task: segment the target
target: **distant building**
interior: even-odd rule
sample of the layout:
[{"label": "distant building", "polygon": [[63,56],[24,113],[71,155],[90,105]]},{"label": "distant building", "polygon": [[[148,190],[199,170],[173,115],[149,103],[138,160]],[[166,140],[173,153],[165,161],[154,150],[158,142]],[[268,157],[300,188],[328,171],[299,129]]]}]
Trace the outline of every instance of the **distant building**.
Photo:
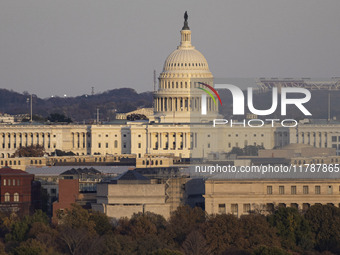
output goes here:
[{"label": "distant building", "polygon": [[59,212],[63,213],[66,209],[70,209],[72,204],[76,203],[90,210],[91,204],[96,202],[97,184],[103,179],[104,175],[99,171],[93,168],[73,168],[63,172],[59,175],[58,186],[59,193],[58,200],[53,203],[53,217],[56,221]]},{"label": "distant building", "polygon": [[134,171],[130,170],[110,182],[97,184],[97,199],[96,203],[92,205],[92,209],[105,213],[107,216],[116,218],[127,217],[131,217],[135,213],[147,211],[162,215],[167,219],[170,215],[170,204],[166,203],[166,195],[165,184],[161,184],[151,183],[150,179]]},{"label": "distant building", "polygon": [[40,182],[34,182],[34,175],[17,169],[13,169],[8,167],[0,168],[0,210],[6,210],[27,214],[40,207]]},{"label": "distant building", "polygon": [[314,147],[308,144],[290,144],[278,149],[259,150],[259,158],[281,158],[288,159],[290,164],[296,165],[313,164],[334,164],[340,162],[340,156],[337,156],[336,152],[336,148],[324,148],[326,147],[320,148]]},{"label": "distant building", "polygon": [[265,214],[270,213],[278,206],[289,207],[294,207],[300,210],[306,210],[311,206],[317,204],[329,204],[340,207],[340,180],[338,174],[325,174],[321,173],[309,174],[304,173],[296,174],[268,173],[264,175],[252,173],[234,174],[229,173],[227,174],[219,174],[213,177],[208,178],[205,182],[205,209],[208,214],[221,214],[230,213],[239,216],[253,212],[257,212]]},{"label": "distant building", "polygon": [[79,198],[80,191],[79,193],[79,181],[76,179],[62,179],[60,180],[59,181],[59,195],[58,200],[53,203],[53,219],[56,223],[60,214],[58,213],[62,213],[66,210],[71,208],[71,207],[73,203],[74,205]]},{"label": "distant building", "polygon": [[0,112],[0,123],[11,124],[15,123],[16,121],[16,120],[15,116],[8,114],[1,114]]},{"label": "distant building", "polygon": [[193,180],[187,176],[182,176],[178,168],[160,168],[158,169],[155,168],[130,170],[109,182],[104,182],[97,184],[97,200],[95,204],[91,204],[93,209],[104,213],[108,216],[116,218],[126,217],[130,217],[135,213],[144,212],[149,211],[163,216],[166,218],[181,205],[188,204],[192,206],[201,206],[204,210],[204,202],[203,198],[204,188],[204,184],[202,179]]},{"label": "distant building", "polygon": [[147,118],[148,118],[153,115],[153,108],[142,108],[126,113],[116,113],[116,119],[119,119],[126,120],[129,115],[143,115]]}]

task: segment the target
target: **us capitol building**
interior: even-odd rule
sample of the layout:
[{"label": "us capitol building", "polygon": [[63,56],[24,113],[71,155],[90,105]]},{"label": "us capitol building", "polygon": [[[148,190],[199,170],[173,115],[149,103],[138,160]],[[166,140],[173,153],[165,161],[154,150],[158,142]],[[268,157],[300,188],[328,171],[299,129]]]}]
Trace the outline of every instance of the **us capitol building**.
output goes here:
[{"label": "us capitol building", "polygon": [[215,154],[228,152],[234,147],[243,147],[247,145],[262,145],[266,148],[270,149],[276,146],[284,146],[290,142],[288,128],[265,126],[259,129],[246,127],[212,127],[211,121],[218,117],[218,107],[209,96],[207,100],[207,115],[201,115],[201,100],[203,91],[197,88],[202,86],[199,81],[213,86],[213,76],[209,69],[207,59],[191,44],[191,32],[186,18],[180,34],[180,45],[166,59],[159,80],[158,90],[154,94],[154,113],[148,121],[131,121],[124,124],[80,125],[23,125],[17,124],[0,126],[0,158],[10,158],[19,146],[42,145],[47,153],[52,155],[56,149],[64,151],[71,151],[78,155],[116,155],[131,154],[141,158],[148,154],[167,155],[171,154],[183,158],[200,158],[205,157],[211,153]]},{"label": "us capitol building", "polygon": [[[221,125],[213,127],[212,120],[220,118],[216,98],[206,97],[206,106],[207,114],[202,114],[203,83],[214,87],[214,80],[206,59],[191,43],[191,33],[186,14],[184,24],[180,34],[180,45],[166,58],[159,80],[158,89],[154,94],[154,110],[148,121],[128,121],[124,124],[72,125],[24,125],[16,124],[0,126],[0,166],[7,164],[14,168],[19,167],[22,158],[11,158],[15,151],[20,147],[40,144],[48,154],[53,155],[56,150],[71,151],[80,158],[84,155],[99,157],[110,156],[119,158],[125,155],[136,158],[137,162],[153,155],[163,157],[176,157],[180,159],[202,159],[213,155],[219,158],[229,152],[235,147],[243,148],[248,145],[261,145],[270,151],[265,151],[271,158],[275,154],[286,155],[290,158],[320,148],[321,153],[332,150],[338,156],[340,152],[340,125],[327,123],[311,124],[299,124],[297,128],[267,125],[259,128]],[[254,210],[266,210],[276,204],[286,205],[304,209],[316,203],[331,203],[337,206],[340,204],[340,184],[337,174],[325,179],[321,178],[309,179],[302,175],[288,178],[272,175],[267,178],[254,180],[251,176],[214,176],[205,180],[203,185],[205,204],[206,213],[232,213],[236,215],[246,214]],[[178,194],[181,187],[185,184],[185,193],[191,190],[186,179],[171,179],[172,183],[155,184],[134,172],[136,185],[122,178],[116,180],[116,184],[104,183],[98,184],[96,209],[110,216],[126,216],[139,211],[150,210],[168,217],[171,211],[175,210],[182,200],[178,199],[168,203],[167,197],[168,187],[178,187],[171,194]],[[271,150],[274,148],[283,148],[279,151]],[[197,187],[194,181],[193,190]],[[36,160],[30,164],[37,164]],[[301,165],[303,161],[295,163]]]},{"label": "us capitol building", "polygon": [[319,124],[315,125],[299,125],[298,129],[279,126],[265,125],[260,128],[255,128],[239,126],[232,127],[225,125],[213,127],[211,121],[217,118],[221,118],[218,113],[218,106],[211,97],[207,97],[207,115],[201,114],[203,92],[201,82],[214,87],[213,77],[206,59],[191,43],[191,31],[186,17],[183,28],[180,32],[180,44],[165,60],[163,70],[159,76],[158,90],[154,94],[154,114],[150,116],[149,121],[132,121],[121,124],[75,125],[36,125],[4,124],[0,125],[0,158],[10,158],[19,147],[39,144],[45,148],[46,153],[52,155],[56,150],[71,151],[77,155],[135,155],[138,159],[150,154],[165,155],[172,155],[183,158],[203,158],[211,154],[217,155],[228,152],[234,147],[243,147],[249,145],[261,145],[266,149],[284,146],[291,143],[302,143],[321,148],[335,148],[340,155],[340,125]]}]

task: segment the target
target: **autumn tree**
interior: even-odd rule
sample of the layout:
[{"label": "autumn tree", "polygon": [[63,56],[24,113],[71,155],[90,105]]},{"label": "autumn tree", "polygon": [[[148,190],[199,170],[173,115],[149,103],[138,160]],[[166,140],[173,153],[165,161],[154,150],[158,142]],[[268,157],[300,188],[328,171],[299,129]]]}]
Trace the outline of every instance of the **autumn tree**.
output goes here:
[{"label": "autumn tree", "polygon": [[208,246],[206,245],[206,241],[202,234],[197,230],[194,230],[189,234],[185,240],[182,245],[182,249],[185,255],[207,255],[211,254],[211,253]]},{"label": "autumn tree", "polygon": [[180,247],[186,238],[188,234],[195,230],[199,229],[200,225],[206,221],[206,214],[202,209],[198,207],[192,208],[186,205],[187,206],[182,206],[178,207],[176,211],[172,212],[169,220],[169,224],[167,228],[167,231],[169,235],[168,238],[172,240]]},{"label": "autumn tree", "polygon": [[153,251],[164,248],[168,248],[167,241],[165,237],[165,229],[167,223],[163,216],[155,214],[150,212],[134,214],[131,219],[123,218],[119,220],[118,225],[115,231],[117,238],[124,237],[128,238],[121,243],[125,248],[127,246],[125,242],[128,242],[135,246],[135,251],[138,254],[148,254]]},{"label": "autumn tree", "polygon": [[297,249],[304,250],[313,249],[312,234],[311,229],[308,223],[303,216],[299,213],[297,209],[292,207],[279,207],[273,214],[268,217],[270,224],[277,229],[278,233],[281,238],[281,243],[284,248],[296,250]]},{"label": "autumn tree", "polygon": [[316,249],[322,251],[328,250],[336,254],[340,254],[340,208],[336,207],[332,205],[313,205],[306,211],[305,218],[308,222],[311,228],[316,244]]},{"label": "autumn tree", "polygon": [[32,146],[22,147],[19,148],[15,151],[14,156],[17,157],[40,157],[44,156],[45,152],[45,150],[43,146],[39,145],[30,145]]},{"label": "autumn tree", "polygon": [[238,218],[236,216],[229,214],[223,214],[219,215],[210,215],[206,223],[202,225],[202,232],[205,237],[208,246],[213,254],[220,254],[226,250],[230,248],[235,247],[241,237],[241,230],[239,226]]},{"label": "autumn tree", "polygon": [[238,225],[241,231],[241,235],[240,239],[236,242],[237,246],[246,249],[253,249],[261,245],[270,246],[275,246],[280,247],[280,239],[278,238],[276,229],[269,224],[266,217],[264,215],[256,214],[250,214],[248,215],[244,215],[238,220],[239,224]]}]

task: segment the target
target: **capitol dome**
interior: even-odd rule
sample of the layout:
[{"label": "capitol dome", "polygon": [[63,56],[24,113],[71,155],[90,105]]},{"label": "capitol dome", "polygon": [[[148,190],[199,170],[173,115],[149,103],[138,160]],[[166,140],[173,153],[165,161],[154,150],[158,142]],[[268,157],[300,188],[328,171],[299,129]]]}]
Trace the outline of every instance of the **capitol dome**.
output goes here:
[{"label": "capitol dome", "polygon": [[179,46],[166,58],[160,78],[180,77],[203,78],[212,77],[209,68],[207,61],[203,55],[191,44],[191,31],[186,20],[183,27],[181,31],[181,41]]},{"label": "capitol dome", "polygon": [[192,71],[198,70],[196,71],[209,71],[209,69],[207,61],[203,55],[197,50],[192,46],[190,47],[183,47],[179,46],[178,49],[177,49],[170,54],[165,61],[163,69],[163,72],[184,70],[187,71],[189,70]]},{"label": "capitol dome", "polygon": [[[213,76],[209,69],[207,61],[203,55],[191,45],[191,31],[188,25],[188,16],[186,11],[184,18],[184,25],[181,31],[181,39],[180,44],[166,59],[164,63],[163,70],[159,76],[158,90],[154,92],[154,120],[166,123],[194,123],[207,122],[218,117],[218,106],[212,98],[206,98],[205,92],[198,88],[202,88],[203,84],[213,87]],[[206,113],[202,114],[202,104],[206,105]],[[204,102],[201,101],[204,97]]]}]

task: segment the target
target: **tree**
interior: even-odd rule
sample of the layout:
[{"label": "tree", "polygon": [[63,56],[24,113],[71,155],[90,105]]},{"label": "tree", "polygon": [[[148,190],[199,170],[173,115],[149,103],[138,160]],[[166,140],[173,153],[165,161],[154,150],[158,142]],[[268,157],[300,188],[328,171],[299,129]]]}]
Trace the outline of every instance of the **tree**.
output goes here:
[{"label": "tree", "polygon": [[115,233],[122,237],[129,237],[132,239],[128,239],[121,245],[124,250],[127,245],[124,243],[127,241],[131,243],[135,247],[135,251],[139,254],[149,254],[153,251],[164,248],[168,248],[167,241],[165,237],[165,229],[167,223],[163,216],[155,214],[150,212],[144,213],[138,213],[133,215],[130,220],[126,218],[123,218],[119,220],[117,228],[115,229]]},{"label": "tree", "polygon": [[70,151],[68,152],[57,149],[56,149],[54,154],[56,154],[56,156],[75,156],[76,154],[74,152]]},{"label": "tree", "polygon": [[85,229],[92,233],[95,233],[95,223],[94,221],[90,219],[90,215],[89,211],[76,204],[72,204],[71,209],[67,209],[65,214],[62,218],[61,225],[69,227],[74,229],[78,229],[80,228]]},{"label": "tree", "polygon": [[49,247],[42,243],[37,240],[33,239],[28,239],[27,241],[20,243],[20,245],[16,248],[14,249],[13,254],[18,255],[48,255],[46,254],[56,255],[61,254],[57,252],[51,247]]},{"label": "tree", "polygon": [[71,123],[72,122],[71,118],[66,117],[64,114],[56,113],[52,113],[46,118],[51,122],[67,123]]},{"label": "tree", "polygon": [[45,150],[43,146],[39,145],[30,145],[32,146],[22,147],[17,149],[14,154],[15,157],[40,157],[44,156],[45,152]]},{"label": "tree", "polygon": [[73,228],[67,225],[63,225],[63,226],[59,228],[59,237],[61,241],[65,244],[65,248],[70,254],[75,255],[79,255],[96,254],[101,246],[103,240],[97,235],[90,232],[87,228],[83,227],[77,228]]},{"label": "tree", "polygon": [[255,255],[289,255],[291,254],[282,249],[278,247],[273,247],[261,246],[257,248],[256,248],[253,253]]},{"label": "tree", "polygon": [[178,251],[167,249],[161,249],[156,251],[155,250],[152,254],[151,252],[151,255],[184,255],[184,254]]},{"label": "tree", "polygon": [[230,248],[237,246],[236,244],[241,237],[241,230],[239,224],[238,218],[236,216],[229,214],[222,214],[220,215],[210,216],[206,223],[202,225],[202,232],[205,237],[208,246],[213,254],[219,254]]},{"label": "tree", "polygon": [[268,217],[270,224],[277,229],[278,233],[281,238],[281,243],[284,248],[289,249],[295,249],[299,248],[303,250],[313,249],[312,234],[311,229],[308,223],[296,208],[290,207],[279,207],[273,214]]},{"label": "tree", "polygon": [[252,214],[248,215],[241,216],[239,220],[239,227],[241,231],[241,238],[237,241],[237,246],[246,249],[254,249],[260,245],[273,246],[280,246],[280,240],[277,236],[277,232],[275,228],[270,225],[264,215],[256,214]]},{"label": "tree", "polygon": [[265,148],[261,145],[248,145],[243,148],[244,149],[237,147],[233,147],[229,154],[235,154],[239,156],[257,156],[258,154],[258,150],[263,149]]},{"label": "tree", "polygon": [[305,214],[305,218],[308,222],[311,227],[311,230],[315,237],[316,244],[315,248],[321,251],[325,251],[328,250],[339,255],[340,251],[340,208],[330,205],[314,205],[309,208]]},{"label": "tree", "polygon": [[231,151],[230,150],[229,154],[235,154],[239,156],[242,156],[244,152],[243,151],[241,148],[237,147],[233,147]]},{"label": "tree", "polygon": [[202,209],[198,207],[192,208],[186,205],[187,206],[181,206],[177,208],[177,210],[172,213],[169,220],[169,224],[167,228],[167,233],[169,234],[168,238],[174,241],[180,247],[186,238],[188,234],[195,230],[199,229],[200,225],[206,221],[206,214]]},{"label": "tree", "polygon": [[104,213],[96,212],[92,212],[90,215],[90,216],[89,220],[94,222],[95,225],[94,228],[97,234],[101,236],[105,234],[107,234],[112,231],[113,226],[110,220]]},{"label": "tree", "polygon": [[182,249],[186,255],[207,255],[211,254],[209,248],[210,247],[207,247],[205,238],[203,236],[199,231],[195,230],[189,234],[184,242],[183,241]]},{"label": "tree", "polygon": [[261,145],[249,145],[244,147],[243,152],[245,156],[257,156],[260,149],[264,149],[265,148]]},{"label": "tree", "polygon": [[138,120],[148,120],[148,119],[145,115],[141,114],[136,114],[132,113],[134,114],[127,115],[127,120],[133,120],[131,121]]}]

